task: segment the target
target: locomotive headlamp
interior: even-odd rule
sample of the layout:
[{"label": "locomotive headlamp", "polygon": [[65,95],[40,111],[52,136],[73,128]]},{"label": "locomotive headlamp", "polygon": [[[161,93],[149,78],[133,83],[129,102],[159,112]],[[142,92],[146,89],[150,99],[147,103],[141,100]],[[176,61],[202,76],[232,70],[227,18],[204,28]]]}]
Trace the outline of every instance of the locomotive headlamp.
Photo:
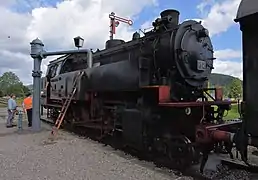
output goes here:
[{"label": "locomotive headlamp", "polygon": [[204,28],[196,32],[197,33],[197,37],[200,38],[204,38],[209,36],[209,31],[206,29]]},{"label": "locomotive headlamp", "polygon": [[75,45],[78,49],[83,46],[84,42],[84,39],[79,36],[78,36],[74,38],[74,43]]}]

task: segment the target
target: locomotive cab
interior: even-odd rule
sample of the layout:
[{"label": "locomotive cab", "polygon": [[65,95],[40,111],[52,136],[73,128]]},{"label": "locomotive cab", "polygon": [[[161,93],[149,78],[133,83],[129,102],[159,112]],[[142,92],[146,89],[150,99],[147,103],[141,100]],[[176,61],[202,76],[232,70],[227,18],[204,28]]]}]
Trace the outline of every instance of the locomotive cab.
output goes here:
[{"label": "locomotive cab", "polygon": [[[57,59],[50,62],[46,75],[45,80],[46,81],[44,91],[43,89],[44,94],[46,93],[47,98],[49,102],[53,101],[61,103],[62,100],[65,99],[67,95],[71,92],[72,92],[73,84],[74,79],[78,72],[88,67],[87,62],[87,57],[85,53],[81,54],[69,55],[66,55],[61,57]],[[80,89],[83,85],[82,80],[78,83],[78,88]],[[75,97],[79,98],[80,94],[76,93]]]}]

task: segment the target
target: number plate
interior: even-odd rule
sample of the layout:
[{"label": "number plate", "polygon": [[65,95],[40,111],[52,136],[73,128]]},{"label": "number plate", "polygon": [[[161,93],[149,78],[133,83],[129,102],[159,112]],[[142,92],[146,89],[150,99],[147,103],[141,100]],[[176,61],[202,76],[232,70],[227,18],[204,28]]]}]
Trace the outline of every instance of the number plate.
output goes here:
[{"label": "number plate", "polygon": [[201,60],[197,60],[197,70],[202,70],[202,71],[206,70],[206,62]]}]

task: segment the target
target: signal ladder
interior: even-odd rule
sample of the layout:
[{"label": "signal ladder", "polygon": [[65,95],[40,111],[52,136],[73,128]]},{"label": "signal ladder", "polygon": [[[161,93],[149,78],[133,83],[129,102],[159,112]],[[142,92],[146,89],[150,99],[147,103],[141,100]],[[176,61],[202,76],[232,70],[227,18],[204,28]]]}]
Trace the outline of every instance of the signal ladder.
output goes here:
[{"label": "signal ladder", "polygon": [[53,127],[51,133],[51,135],[56,135],[57,131],[60,127],[63,121],[69,106],[74,95],[77,89],[77,83],[80,78],[84,73],[85,72],[81,71],[76,75],[73,85],[73,88],[71,94],[70,92],[64,103],[57,119],[54,126]]}]

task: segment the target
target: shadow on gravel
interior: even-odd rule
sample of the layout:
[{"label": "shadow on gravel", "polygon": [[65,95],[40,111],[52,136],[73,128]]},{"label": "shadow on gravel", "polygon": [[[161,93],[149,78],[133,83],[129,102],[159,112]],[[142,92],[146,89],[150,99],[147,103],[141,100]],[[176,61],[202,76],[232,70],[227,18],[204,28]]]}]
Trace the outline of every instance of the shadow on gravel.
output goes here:
[{"label": "shadow on gravel", "polygon": [[52,145],[57,143],[57,141],[48,140],[44,140],[39,144],[42,146]]},{"label": "shadow on gravel", "polygon": [[[66,134],[67,132],[66,133],[61,130],[58,131],[56,135],[52,135],[51,131],[48,127],[46,130],[46,134],[44,136],[42,140],[41,140],[39,145],[41,146],[45,146],[52,145],[56,144],[56,143],[64,141],[69,140],[69,137],[68,139]],[[70,132],[69,134],[71,134]]]}]

